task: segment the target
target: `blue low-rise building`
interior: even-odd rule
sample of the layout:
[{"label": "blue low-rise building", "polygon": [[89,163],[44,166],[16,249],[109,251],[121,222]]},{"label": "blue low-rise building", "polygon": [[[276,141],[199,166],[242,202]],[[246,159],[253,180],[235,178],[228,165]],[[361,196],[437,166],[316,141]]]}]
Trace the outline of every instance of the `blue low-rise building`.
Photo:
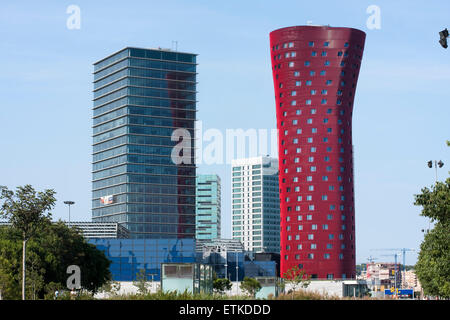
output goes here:
[{"label": "blue low-rise building", "polygon": [[160,272],[162,263],[196,263],[195,248],[195,239],[90,239],[89,243],[94,244],[98,249],[103,251],[108,259],[112,262],[110,266],[113,281],[135,281],[137,274],[144,270],[148,280],[160,281]]}]

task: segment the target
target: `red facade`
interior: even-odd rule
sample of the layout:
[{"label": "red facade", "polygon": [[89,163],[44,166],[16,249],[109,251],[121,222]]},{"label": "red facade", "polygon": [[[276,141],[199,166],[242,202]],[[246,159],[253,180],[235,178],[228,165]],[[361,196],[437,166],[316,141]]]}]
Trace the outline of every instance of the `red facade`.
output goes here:
[{"label": "red facade", "polygon": [[365,40],[365,33],[357,29],[322,26],[299,26],[279,29],[270,33],[270,46],[276,106],[277,126],[279,130],[279,171],[281,234],[280,238],[281,250],[281,275],[294,266],[299,266],[306,274],[319,279],[355,278],[355,222],[352,135],[352,116],[353,104]]}]

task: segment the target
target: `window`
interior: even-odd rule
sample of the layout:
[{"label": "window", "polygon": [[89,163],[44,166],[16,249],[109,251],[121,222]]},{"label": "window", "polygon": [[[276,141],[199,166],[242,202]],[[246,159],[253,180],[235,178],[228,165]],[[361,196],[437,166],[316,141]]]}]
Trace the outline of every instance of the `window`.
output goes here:
[{"label": "window", "polygon": [[321,102],[321,104],[326,104],[327,103],[327,99],[322,99]]},{"label": "window", "polygon": [[291,96],[296,96],[297,94],[297,92],[295,91],[291,91]]},{"label": "window", "polygon": [[312,230],[317,230],[317,224],[312,224],[311,227]]},{"label": "window", "polygon": [[327,80],[326,83],[326,85],[331,85],[332,84],[332,80]]},{"label": "window", "polygon": [[295,84],[295,86],[301,86],[301,81],[296,81]]},{"label": "window", "polygon": [[312,171],[310,172],[316,172],[316,167],[315,166],[311,166],[310,170]]},{"label": "window", "polygon": [[314,42],[312,41],[311,40],[308,44],[309,47],[313,47],[314,46]]},{"label": "window", "polygon": [[296,100],[292,100],[291,102],[291,106],[295,106],[296,104]]},{"label": "window", "polygon": [[312,220],[312,215],[306,215],[306,220],[308,220],[308,221]]},{"label": "window", "polygon": [[330,254],[326,253],[324,255],[324,259],[330,259]]},{"label": "window", "polygon": [[304,66],[310,66],[310,61],[305,61],[304,64]]},{"label": "window", "polygon": [[288,47],[289,45],[289,49],[290,48],[294,47],[294,43],[293,42],[289,42]]},{"label": "window", "polygon": [[329,66],[330,65],[330,61],[326,60],[324,63],[324,66]]},{"label": "window", "polygon": [[312,51],[311,54],[311,56],[315,57],[316,55],[317,57],[317,52],[316,51]]},{"label": "window", "polygon": [[312,124],[313,120],[314,119],[309,118],[308,120],[307,118],[307,124]]},{"label": "window", "polygon": [[301,115],[301,110],[299,109],[296,110],[296,115]]},{"label": "window", "polygon": [[322,195],[322,200],[325,200],[323,201],[327,200],[327,195]]},{"label": "window", "polygon": [[315,254],[309,253],[307,257],[309,258],[307,259],[314,259],[314,255]]},{"label": "window", "polygon": [[290,67],[294,67],[294,62],[290,61],[292,62],[289,62],[288,66]]},{"label": "window", "polygon": [[309,239],[307,240],[314,240],[314,235],[312,234],[308,234],[307,238]]},{"label": "window", "polygon": [[302,129],[298,128],[300,129],[297,129],[297,132],[295,133],[300,134],[302,133]]},{"label": "window", "polygon": [[309,211],[314,211],[314,205],[309,205],[308,208]]},{"label": "window", "polygon": [[321,70],[323,71],[320,71],[320,75],[322,76],[326,75],[326,71],[325,70]]},{"label": "window", "polygon": [[310,71],[310,76],[315,76],[315,71]]},{"label": "window", "polygon": [[325,42],[324,43],[324,47],[328,47],[329,46],[329,42],[327,41]]},{"label": "window", "polygon": [[316,111],[316,109],[311,109],[310,112],[312,114],[316,114],[317,109]]},{"label": "window", "polygon": [[322,57],[327,56],[327,52],[326,51],[322,51],[321,55]]},{"label": "window", "polygon": [[307,138],[307,142],[310,143],[314,142],[313,141],[313,139],[314,138],[311,137]]},{"label": "window", "polygon": [[323,95],[327,95],[327,90],[323,89],[325,90],[321,90],[321,94]]},{"label": "window", "polygon": [[314,250],[318,247],[317,246],[316,244],[311,244],[310,248]]},{"label": "window", "polygon": [[298,71],[294,71],[294,76],[296,77],[300,76],[300,72]]},{"label": "window", "polygon": [[311,86],[312,82],[311,80],[307,80],[306,83],[307,86]]},{"label": "window", "polygon": [[309,99],[307,100],[306,100],[305,104],[307,105],[311,105],[311,100]]},{"label": "window", "polygon": [[292,124],[295,125],[299,124],[298,123],[298,121],[299,120],[296,119],[292,120]]},{"label": "window", "polygon": [[318,90],[311,90],[310,93],[311,95],[315,95],[317,91]]},{"label": "window", "polygon": [[328,181],[328,176],[323,176],[322,179],[322,181]]},{"label": "window", "polygon": [[307,179],[305,179],[309,182],[312,181],[312,176],[307,176]]}]

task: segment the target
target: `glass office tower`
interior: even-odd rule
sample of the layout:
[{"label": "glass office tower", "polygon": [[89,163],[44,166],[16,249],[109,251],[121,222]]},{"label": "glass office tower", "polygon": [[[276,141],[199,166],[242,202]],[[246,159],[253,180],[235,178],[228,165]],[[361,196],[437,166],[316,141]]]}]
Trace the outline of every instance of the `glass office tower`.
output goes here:
[{"label": "glass office tower", "polygon": [[[194,124],[196,117],[196,55],[159,49],[143,49],[127,47],[99,61],[94,64],[93,151],[93,174],[92,213],[93,221],[117,222],[130,230],[130,238],[195,238],[195,182],[196,170],[194,162]],[[182,138],[192,150],[189,163],[174,164],[171,157],[173,147],[183,140],[172,139],[172,134],[176,128],[187,129],[191,137]]]},{"label": "glass office tower", "polygon": [[220,176],[213,174],[208,175],[201,175],[197,176],[196,185],[196,239],[208,240],[216,239],[221,237],[221,185]]}]

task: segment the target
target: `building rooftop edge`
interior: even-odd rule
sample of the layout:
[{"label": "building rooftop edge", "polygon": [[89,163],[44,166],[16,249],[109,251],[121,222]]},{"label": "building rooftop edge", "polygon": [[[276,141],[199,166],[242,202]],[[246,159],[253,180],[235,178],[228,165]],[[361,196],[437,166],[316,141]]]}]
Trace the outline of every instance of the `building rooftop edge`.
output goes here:
[{"label": "building rooftop edge", "polygon": [[270,32],[271,33],[282,30],[286,29],[305,28],[321,28],[334,29],[349,30],[353,30],[361,32],[365,34],[365,32],[359,29],[350,27],[336,27],[328,25],[316,25],[312,24],[310,25],[300,25],[284,27],[275,29]]},{"label": "building rooftop edge", "polygon": [[199,54],[192,53],[188,52],[185,52],[174,50],[167,48],[146,48],[130,46],[127,46],[123,48],[119,50],[118,50],[111,54],[93,63],[93,65],[95,65],[117,54],[118,53],[123,51],[127,49],[133,49],[152,50],[157,51],[172,52],[177,53],[188,54],[198,56]]}]

